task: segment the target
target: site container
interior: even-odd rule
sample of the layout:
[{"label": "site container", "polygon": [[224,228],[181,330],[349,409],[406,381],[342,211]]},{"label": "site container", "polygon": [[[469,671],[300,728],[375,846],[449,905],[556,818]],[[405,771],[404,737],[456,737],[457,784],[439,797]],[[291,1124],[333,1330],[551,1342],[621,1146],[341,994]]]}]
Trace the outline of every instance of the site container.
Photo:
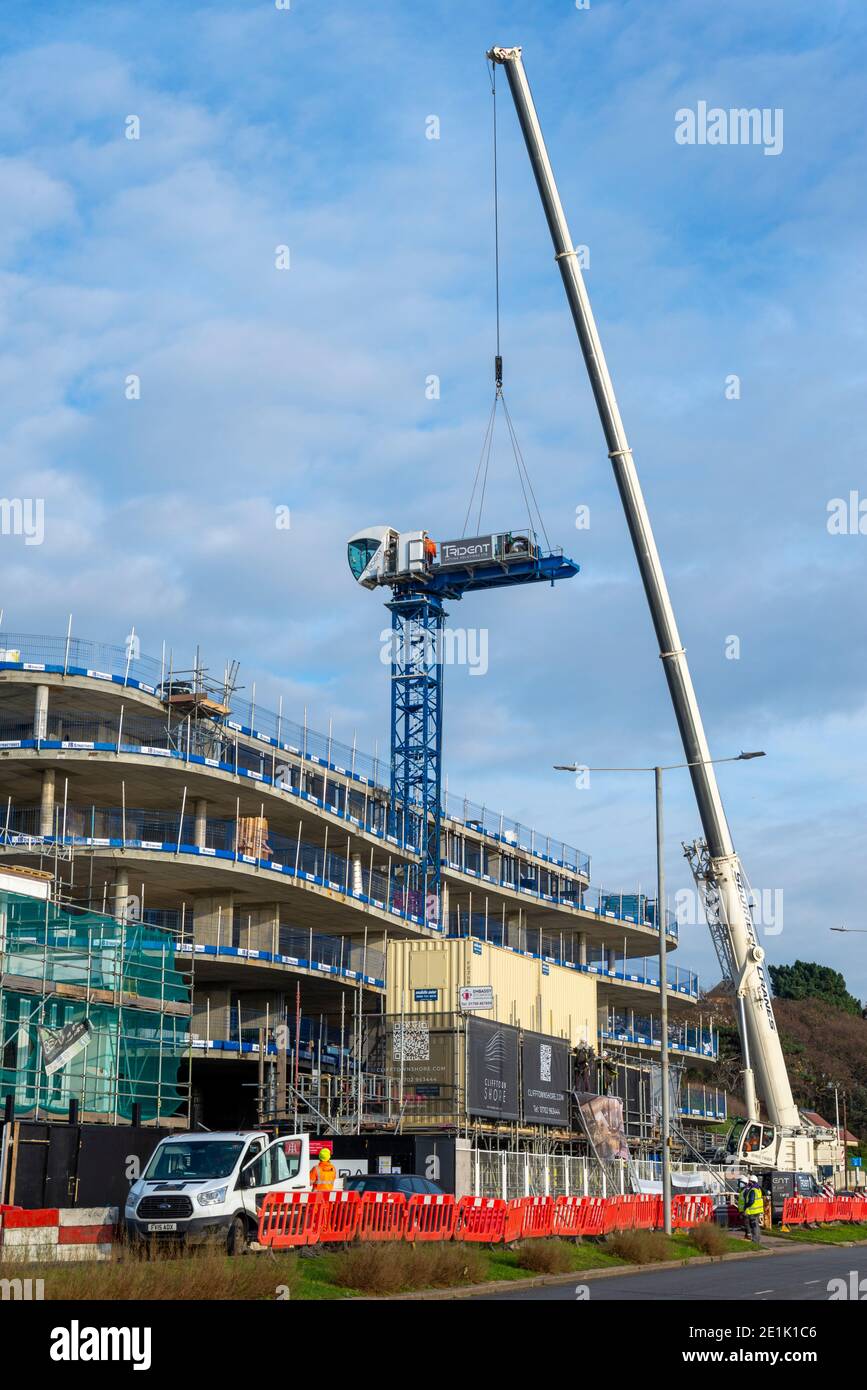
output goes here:
[{"label": "site container", "polygon": [[494,1007],[479,1011],[479,1016],[494,1022],[509,1024],[552,1037],[567,1039],[571,1046],[596,1043],[597,1011],[595,978],[470,937],[435,941],[390,940],[388,950],[386,1008],[390,1015],[420,1016],[460,1011],[460,990],[468,986],[491,986]]}]

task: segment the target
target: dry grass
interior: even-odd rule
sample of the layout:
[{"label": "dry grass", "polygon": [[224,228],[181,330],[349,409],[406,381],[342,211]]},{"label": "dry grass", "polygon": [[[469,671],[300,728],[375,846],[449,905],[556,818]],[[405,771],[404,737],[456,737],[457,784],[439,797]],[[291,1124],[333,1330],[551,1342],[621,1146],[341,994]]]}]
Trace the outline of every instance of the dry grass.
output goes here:
[{"label": "dry grass", "polygon": [[664,1261],[671,1258],[671,1253],[668,1239],[663,1232],[630,1230],[615,1233],[608,1237],[605,1244],[606,1251],[629,1263],[644,1264]]},{"label": "dry grass", "polygon": [[378,1294],[484,1282],[488,1266],[484,1253],[472,1247],[458,1243],[442,1242],[415,1246],[386,1242],[361,1244],[336,1257],[331,1277],[337,1286]]},{"label": "dry grass", "polygon": [[689,1234],[689,1241],[705,1255],[717,1257],[727,1253],[729,1248],[727,1235],[715,1222],[706,1222],[695,1227]]},{"label": "dry grass", "polygon": [[219,1250],[207,1249],[175,1256],[163,1250],[150,1260],[143,1254],[119,1248],[110,1261],[81,1264],[6,1265],[3,1270],[11,1277],[18,1275],[43,1279],[46,1300],[88,1301],[93,1300],[148,1301],[275,1299],[281,1289],[280,1297],[295,1297],[301,1280],[297,1255],[285,1255],[270,1259],[254,1256],[232,1259]]},{"label": "dry grass", "polygon": [[569,1272],[575,1268],[575,1247],[563,1239],[535,1239],[517,1249],[517,1261],[521,1268],[540,1274],[556,1274]]}]

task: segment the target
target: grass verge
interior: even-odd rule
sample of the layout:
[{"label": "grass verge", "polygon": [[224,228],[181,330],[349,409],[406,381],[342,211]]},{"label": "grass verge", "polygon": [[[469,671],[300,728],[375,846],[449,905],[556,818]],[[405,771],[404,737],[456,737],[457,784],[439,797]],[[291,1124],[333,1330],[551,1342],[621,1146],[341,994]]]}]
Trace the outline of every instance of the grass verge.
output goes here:
[{"label": "grass verge", "polygon": [[[119,1246],[111,1261],[82,1264],[3,1265],[2,1277],[43,1279],[46,1300],[177,1301],[271,1300],[316,1301],[391,1294],[498,1281],[517,1281],[538,1274],[563,1274],[672,1260],[685,1261],[709,1253],[752,1252],[752,1244],[722,1231],[713,1251],[706,1250],[707,1238],[699,1231],[675,1234],[668,1240],[661,1232],[624,1232],[603,1241],[529,1240],[511,1247],[451,1243],[410,1245],[385,1243],[334,1249],[314,1247],[310,1252],[273,1255],[261,1253],[233,1259],[214,1249],[173,1255],[161,1251],[153,1260]],[[837,1228],[851,1233],[866,1228]]]},{"label": "grass verge", "polygon": [[787,1233],[774,1228],[774,1237],[807,1243],[822,1244],[836,1244],[867,1240],[867,1224],[824,1225],[815,1227],[791,1227]]}]

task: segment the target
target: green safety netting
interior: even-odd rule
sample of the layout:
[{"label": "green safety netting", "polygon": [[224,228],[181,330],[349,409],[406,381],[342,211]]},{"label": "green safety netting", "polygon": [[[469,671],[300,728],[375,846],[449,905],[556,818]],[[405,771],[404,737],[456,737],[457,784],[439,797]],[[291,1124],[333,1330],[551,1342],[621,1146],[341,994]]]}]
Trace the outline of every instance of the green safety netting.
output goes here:
[{"label": "green safety netting", "polygon": [[[99,913],[62,907],[14,893],[0,893],[0,968],[4,974],[0,995],[0,1097],[14,1094],[16,1115],[67,1114],[70,1100],[77,1099],[82,1119],[87,1115],[130,1120],[136,1102],[144,1120],[170,1116],[183,1109],[187,1098],[179,1083],[179,1072],[189,1047],[189,1015],[170,1006],[190,1004],[190,976],[178,967],[172,934],[141,922],[121,922]],[[46,1072],[38,1028],[58,1029],[87,1019],[93,1032],[88,1046],[51,1075]],[[65,986],[87,991],[89,998],[65,997]],[[40,982],[38,992],[23,986],[25,981]]]}]

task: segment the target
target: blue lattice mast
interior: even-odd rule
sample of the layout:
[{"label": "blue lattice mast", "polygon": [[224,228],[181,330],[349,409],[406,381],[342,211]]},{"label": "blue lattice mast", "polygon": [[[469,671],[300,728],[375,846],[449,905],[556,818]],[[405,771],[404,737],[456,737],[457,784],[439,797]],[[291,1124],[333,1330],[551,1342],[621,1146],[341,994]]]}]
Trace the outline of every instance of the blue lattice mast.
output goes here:
[{"label": "blue lattice mast", "polygon": [[391,833],[410,841],[420,851],[424,912],[427,919],[430,898],[439,903],[442,763],[442,699],[443,685],[442,636],[446,614],[441,599],[421,592],[398,593],[388,606],[392,614],[391,688]]}]

